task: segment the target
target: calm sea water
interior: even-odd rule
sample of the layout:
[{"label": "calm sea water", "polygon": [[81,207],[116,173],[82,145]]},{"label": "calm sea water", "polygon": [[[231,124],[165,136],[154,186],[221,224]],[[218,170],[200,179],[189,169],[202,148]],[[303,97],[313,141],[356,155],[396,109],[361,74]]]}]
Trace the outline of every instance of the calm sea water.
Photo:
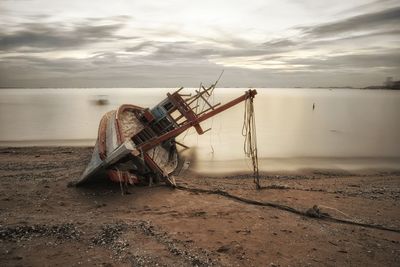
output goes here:
[{"label": "calm sea water", "polygon": [[[370,168],[400,168],[400,91],[380,90],[334,89],[302,89],[264,88],[259,90],[255,102],[259,156],[262,170],[309,168],[336,168],[347,169]],[[147,107],[152,107],[162,100],[170,89],[149,88],[122,89],[0,89],[0,146],[58,145],[94,145],[99,121],[104,113],[126,103]],[[200,137],[192,130],[178,137],[181,141],[194,148],[191,152],[199,161],[196,165],[199,170],[228,171],[245,170],[249,163],[244,159],[242,130],[244,105],[242,103],[203,123],[203,129],[213,129]],[[226,102],[243,94],[246,89],[216,88],[214,102]],[[107,101],[106,105],[98,105],[98,99]],[[233,164],[226,164],[227,159]]]}]

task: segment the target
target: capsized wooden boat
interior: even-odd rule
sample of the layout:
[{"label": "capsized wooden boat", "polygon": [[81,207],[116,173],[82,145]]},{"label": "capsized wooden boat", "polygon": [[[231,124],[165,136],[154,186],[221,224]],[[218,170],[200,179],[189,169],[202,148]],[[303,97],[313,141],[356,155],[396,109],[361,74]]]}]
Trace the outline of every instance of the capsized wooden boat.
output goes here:
[{"label": "capsized wooden boat", "polygon": [[[167,98],[151,109],[139,107],[134,105],[123,105],[118,108],[105,114],[101,119],[98,131],[98,136],[91,160],[82,175],[77,185],[81,185],[105,177],[114,182],[129,184],[144,184],[163,181],[174,185],[173,175],[178,172],[183,164],[178,152],[176,144],[188,148],[174,139],[176,137],[193,126],[200,135],[206,132],[201,128],[200,123],[205,120],[245,100],[254,98],[257,93],[256,90],[249,90],[243,95],[221,106],[220,103],[212,106],[207,100],[212,94],[216,84],[214,84],[208,88],[201,87],[195,95],[181,94],[183,87],[171,94],[167,93]],[[200,100],[206,108],[200,109]]]}]

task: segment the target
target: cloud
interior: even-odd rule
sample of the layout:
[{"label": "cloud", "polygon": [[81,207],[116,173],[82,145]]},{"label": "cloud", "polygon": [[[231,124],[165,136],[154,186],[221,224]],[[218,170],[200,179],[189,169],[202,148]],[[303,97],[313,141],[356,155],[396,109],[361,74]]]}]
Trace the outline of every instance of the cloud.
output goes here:
[{"label": "cloud", "polygon": [[233,40],[229,39],[222,39],[209,41],[205,42],[201,40],[191,41],[172,41],[168,42],[162,41],[144,41],[128,48],[124,51],[135,53],[144,52],[148,52],[148,55],[144,58],[156,60],[166,60],[183,59],[194,60],[207,59],[213,57],[220,57],[224,58],[229,57],[242,57],[264,55],[280,52],[290,46],[291,41],[287,40],[272,41],[260,44],[238,39],[237,38]]},{"label": "cloud", "polygon": [[365,54],[357,53],[345,55],[336,55],[330,56],[328,55],[324,58],[300,58],[288,60],[287,63],[292,64],[306,65],[308,70],[314,70],[312,71],[323,70],[329,70],[333,69],[343,71],[365,69],[369,71],[375,71],[378,69],[387,68],[400,69],[400,49],[391,49],[393,50],[374,51],[374,53],[369,53]]},{"label": "cloud", "polygon": [[187,87],[202,81],[213,81],[222,69],[222,67],[206,61],[198,61],[189,63],[184,61],[176,64],[171,68],[171,64],[164,64],[154,61],[145,61],[138,63],[135,57],[131,57],[121,56],[117,53],[105,53],[84,59],[78,59],[64,58],[55,60],[51,59],[21,56],[4,58],[0,63],[0,86],[20,86],[39,87],[43,86],[64,87],[163,87],[168,86],[173,87],[182,85]]},{"label": "cloud", "polygon": [[[357,45],[362,49],[366,48],[365,41],[373,39],[376,45],[381,46],[377,40],[382,39],[382,43],[388,38],[396,38],[400,32],[396,27],[397,23],[400,22],[400,6],[377,12],[354,16],[332,22],[309,26],[296,27],[297,34],[291,36],[286,38],[276,38],[260,43],[253,42],[240,38],[223,35],[218,39],[211,40],[209,39],[205,42],[201,42],[201,40],[178,42],[144,41],[126,49],[127,52],[148,52],[146,59],[161,60],[188,59],[188,60],[211,59],[209,60],[217,59],[222,62],[226,59],[237,59],[239,66],[241,61],[250,61],[281,60],[286,61],[296,50],[302,59],[301,54],[307,53],[312,50],[316,51],[319,50],[331,51],[335,53],[348,53],[355,50]],[[316,55],[314,53],[313,57],[326,57],[326,54]]]},{"label": "cloud", "polygon": [[228,86],[246,86],[253,84],[283,86],[286,81],[293,86],[302,85],[322,85],[311,84],[311,80],[340,86],[341,78],[347,83],[351,78],[348,73],[368,73],[364,83],[381,76],[391,76],[399,71],[400,60],[398,47],[400,30],[396,27],[399,21],[400,7],[353,16],[331,22],[288,29],[289,34],[283,34],[276,38],[261,40],[255,40],[213,29],[217,33],[209,36],[201,36],[174,31],[168,28],[154,28],[136,27],[129,16],[95,18],[76,21],[46,23],[35,18],[36,22],[18,24],[0,31],[0,85],[11,84],[45,86],[47,81],[54,86],[111,86],[173,86],[182,82],[182,86],[196,85],[201,81],[213,80],[222,69],[226,69],[224,77],[231,82]]},{"label": "cloud", "polygon": [[21,48],[31,48],[53,50],[60,50],[68,48],[72,48],[82,46],[91,43],[109,41],[127,37],[122,37],[115,34],[125,25],[121,23],[102,25],[89,25],[85,23],[77,23],[71,26],[66,25],[59,23],[55,23],[51,25],[43,23],[26,23],[19,25],[20,30],[18,30],[7,33],[0,33],[0,50],[5,51],[15,51]]},{"label": "cloud", "polygon": [[359,31],[383,28],[395,28],[399,26],[400,20],[400,7],[395,7],[381,11],[364,14],[351,17],[341,20],[314,26],[299,27],[298,29],[302,31],[304,35],[315,37],[330,37],[335,35],[340,34]]},{"label": "cloud", "polygon": [[328,23],[318,25],[298,27],[293,29],[299,31],[287,38],[275,38],[261,44],[251,44],[218,51],[218,63],[247,68],[268,69],[275,71],[292,72],[315,71],[334,72],[349,71],[349,70],[370,72],[379,68],[385,69],[399,69],[400,63],[398,52],[394,47],[398,47],[400,40],[399,35],[400,31],[397,26],[400,21],[400,7],[377,12],[354,16]]}]

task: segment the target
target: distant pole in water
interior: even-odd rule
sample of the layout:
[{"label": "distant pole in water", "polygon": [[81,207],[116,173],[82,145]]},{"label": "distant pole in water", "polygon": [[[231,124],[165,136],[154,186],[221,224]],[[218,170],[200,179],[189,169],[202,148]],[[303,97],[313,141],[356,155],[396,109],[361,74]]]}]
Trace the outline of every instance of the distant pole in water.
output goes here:
[{"label": "distant pole in water", "polygon": [[314,111],[315,107],[315,103],[314,102],[312,108]]}]

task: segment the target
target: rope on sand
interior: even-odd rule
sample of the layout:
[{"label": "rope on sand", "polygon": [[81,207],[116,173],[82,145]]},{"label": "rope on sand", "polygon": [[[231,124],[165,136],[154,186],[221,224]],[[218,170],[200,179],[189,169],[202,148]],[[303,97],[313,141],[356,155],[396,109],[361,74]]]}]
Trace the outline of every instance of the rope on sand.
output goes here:
[{"label": "rope on sand", "polygon": [[359,222],[352,220],[343,219],[332,217],[329,214],[320,212],[319,208],[316,205],[306,211],[304,211],[285,205],[273,202],[263,201],[263,202],[245,198],[239,196],[233,195],[225,191],[217,189],[218,190],[213,190],[197,188],[192,188],[180,185],[176,185],[176,189],[197,193],[211,194],[218,195],[244,203],[259,206],[265,206],[270,207],[289,212],[302,216],[336,223],[345,224],[375,229],[393,232],[400,233],[400,229],[388,227],[382,225],[376,224],[371,224]]}]

